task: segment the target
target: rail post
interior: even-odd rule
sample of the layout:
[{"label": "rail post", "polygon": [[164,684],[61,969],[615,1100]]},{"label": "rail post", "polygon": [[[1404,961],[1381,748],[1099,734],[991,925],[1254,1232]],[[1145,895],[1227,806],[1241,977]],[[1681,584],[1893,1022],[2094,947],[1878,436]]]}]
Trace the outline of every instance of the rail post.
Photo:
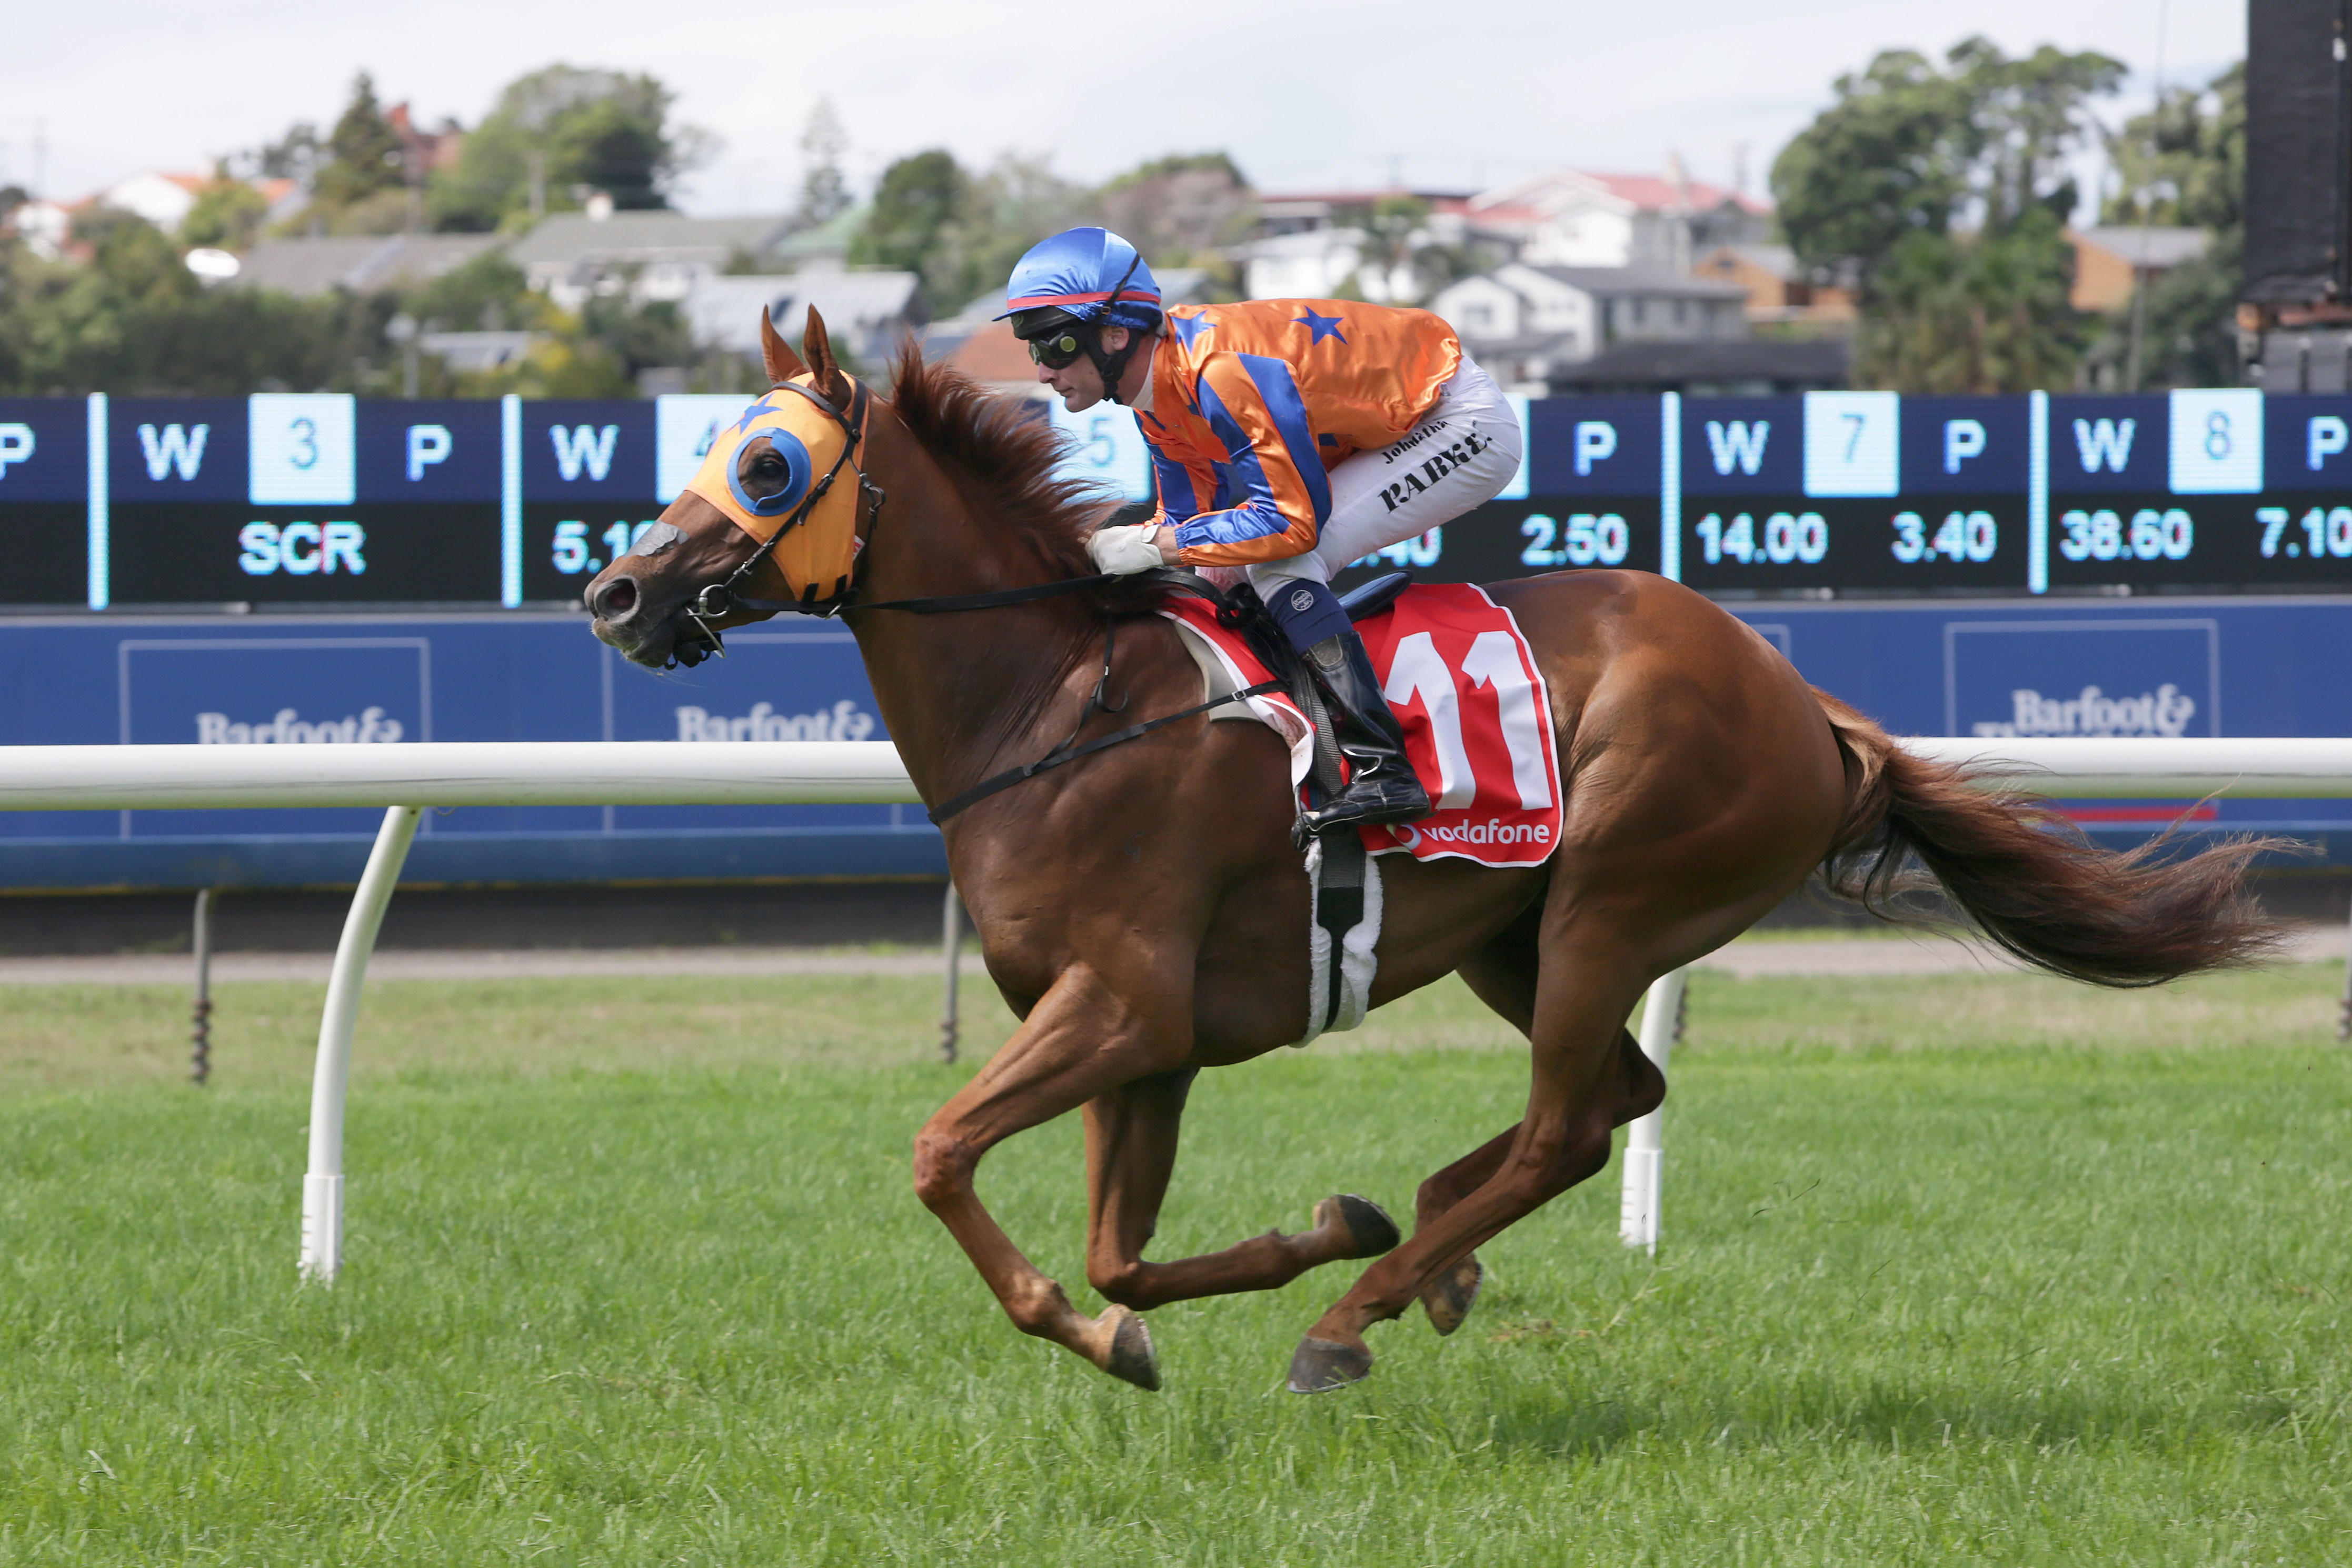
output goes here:
[{"label": "rail post", "polygon": [[352,1035],[367,965],[384,915],[418,824],[422,807],[394,806],[386,811],[346,918],[335,956],[320,1027],[309,1132],[309,1163],[304,1183],[299,1271],[305,1279],[331,1283],[340,1265],[342,1222],[342,1138]]},{"label": "rail post", "polygon": [[942,918],[944,968],[944,993],[940,1033],[941,1061],[951,1064],[959,1060],[959,996],[961,914],[958,891],[950,878],[946,887]]},{"label": "rail post", "polygon": [[209,972],[212,951],[212,916],[215,890],[209,887],[197,890],[194,908],[192,939],[194,964],[194,988],[191,1042],[192,1048],[191,1076],[194,1086],[203,1087],[208,1083],[209,1070],[211,999],[209,993]]},{"label": "rail post", "polygon": [[[1619,1236],[1625,1246],[1643,1248],[1654,1254],[1658,1237],[1663,1168],[1662,1106],[1627,1125]],[[1640,1047],[1662,1072],[1665,1071],[1671,1049],[1682,1032],[1688,974],[1687,968],[1678,968],[1654,981],[1647,992],[1638,1040]]]}]

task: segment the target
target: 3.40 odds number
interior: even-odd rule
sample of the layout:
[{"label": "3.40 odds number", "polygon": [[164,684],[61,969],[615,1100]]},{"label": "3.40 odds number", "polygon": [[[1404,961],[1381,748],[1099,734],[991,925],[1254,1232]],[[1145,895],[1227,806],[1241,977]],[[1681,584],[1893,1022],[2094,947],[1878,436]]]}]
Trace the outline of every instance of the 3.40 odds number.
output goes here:
[{"label": "3.40 odds number", "polygon": [[1948,512],[1931,536],[1922,514],[1907,511],[1895,514],[1891,521],[1896,536],[1890,548],[1894,559],[1909,564],[1938,560],[1984,562],[1993,559],[1998,549],[1998,527],[1995,518],[1986,511]]}]

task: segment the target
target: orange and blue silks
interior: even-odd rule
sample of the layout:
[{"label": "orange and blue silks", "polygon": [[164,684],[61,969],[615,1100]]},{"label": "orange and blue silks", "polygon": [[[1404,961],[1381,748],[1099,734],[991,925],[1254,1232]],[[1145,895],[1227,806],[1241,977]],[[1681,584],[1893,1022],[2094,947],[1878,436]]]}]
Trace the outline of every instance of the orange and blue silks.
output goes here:
[{"label": "orange and blue silks", "polygon": [[1259,300],[1235,304],[1173,307],[1153,360],[1151,409],[1138,417],[1152,453],[1161,507],[1158,521],[1174,528],[1184,565],[1235,567],[1295,557],[1314,549],[1331,507],[1328,473],[1347,456],[1399,442],[1429,412],[1464,360],[1459,340],[1442,319],[1424,311],[1331,300]]}]

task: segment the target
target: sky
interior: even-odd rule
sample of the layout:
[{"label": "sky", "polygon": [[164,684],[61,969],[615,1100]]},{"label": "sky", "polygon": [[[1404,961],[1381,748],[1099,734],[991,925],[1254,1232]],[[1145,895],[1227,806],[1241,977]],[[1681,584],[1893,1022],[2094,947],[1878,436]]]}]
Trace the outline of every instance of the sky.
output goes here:
[{"label": "sky", "polygon": [[297,120],[331,125],[359,69],[372,72],[383,102],[410,101],[424,122],[478,120],[511,78],[552,61],[651,72],[677,93],[678,117],[714,134],[719,151],[680,190],[678,204],[703,215],[788,209],[801,179],[800,133],[819,94],[833,98],[852,142],[847,172],[862,191],[894,157],[940,145],[972,165],[1008,151],[1047,158],[1063,176],[1092,183],[1166,152],[1226,150],[1261,192],[1360,189],[1399,182],[1423,189],[1477,189],[1556,164],[1606,172],[1655,172],[1676,152],[1695,179],[1765,190],[1771,156],[1830,99],[1832,80],[1888,47],[1940,50],[1978,33],[2017,53],[2044,43],[2110,54],[2134,71],[2116,116],[2145,106],[2153,80],[2204,82],[2244,53],[2244,0],[1946,0],[1930,7],[1874,0],[1463,0],[1437,5],[1381,0],[1188,0],[1182,6],[957,0],[784,1],[684,12],[620,0],[405,0],[389,6],[320,6],[312,0],[218,0],[202,6],[121,0],[97,12],[24,3],[0,22],[0,177],[71,201],[140,170],[205,170],[213,158],[276,139]]}]

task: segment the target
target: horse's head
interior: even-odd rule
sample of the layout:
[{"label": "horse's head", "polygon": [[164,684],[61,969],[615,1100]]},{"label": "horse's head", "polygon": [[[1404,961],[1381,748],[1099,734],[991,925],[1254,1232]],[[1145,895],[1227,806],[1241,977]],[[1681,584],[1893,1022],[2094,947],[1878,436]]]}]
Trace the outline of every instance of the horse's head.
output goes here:
[{"label": "horse's head", "polygon": [[597,636],[639,664],[698,664],[716,647],[712,632],[767,618],[786,603],[816,609],[847,593],[860,541],[856,532],[861,486],[852,404],[864,405],[863,393],[837,366],[818,312],[810,309],[802,361],[761,312],[762,358],[773,387],[730,426],[716,433],[701,470],[634,546],[596,577],[583,594]]}]

